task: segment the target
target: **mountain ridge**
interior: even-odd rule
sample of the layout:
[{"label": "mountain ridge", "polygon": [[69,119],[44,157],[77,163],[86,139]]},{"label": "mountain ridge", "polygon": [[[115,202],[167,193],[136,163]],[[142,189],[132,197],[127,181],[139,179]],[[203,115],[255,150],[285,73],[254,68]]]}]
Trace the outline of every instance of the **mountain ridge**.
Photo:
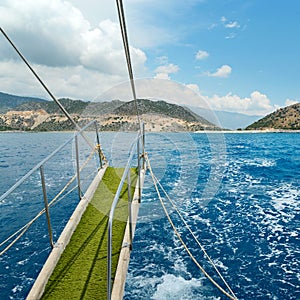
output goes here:
[{"label": "mountain ridge", "polygon": [[[100,130],[135,130],[139,127],[136,121],[136,105],[135,101],[125,102],[118,100],[114,100],[110,102],[87,102],[80,100],[74,100],[67,98],[58,99],[66,109],[81,126],[96,118],[99,124]],[[72,130],[73,125],[62,113],[53,101],[42,101],[36,100],[27,102],[24,98],[20,103],[15,101],[15,106],[4,114],[0,115],[0,130],[32,130],[36,131],[65,130]],[[139,114],[143,116],[149,131],[187,131],[210,130],[216,130],[220,129],[215,125],[186,108],[175,104],[171,104],[164,101],[153,101],[146,99],[138,99]],[[4,101],[0,98],[4,108]],[[8,105],[5,110],[9,109]]]},{"label": "mountain ridge", "polygon": [[[264,117],[259,119],[259,116],[249,116],[241,114],[221,111],[213,111],[199,107],[183,106],[173,104],[160,100],[153,101],[146,99],[138,99],[138,108],[139,112],[149,123],[150,131],[154,130],[159,131],[163,130],[172,131],[221,130],[221,128],[232,129],[259,130],[300,130],[300,102],[280,109]],[[11,95],[0,91],[0,130],[69,130],[73,126],[65,120],[63,114],[55,103],[41,98]],[[133,122],[136,122],[136,105],[134,101],[126,102],[118,100],[114,100],[107,102],[93,102],[63,98],[59,100],[68,111],[78,121],[85,124],[94,117],[100,122],[102,122],[102,130],[134,130],[139,127]]]},{"label": "mountain ridge", "polygon": [[4,113],[13,109],[14,108],[27,102],[37,102],[35,103],[47,102],[47,100],[40,98],[35,97],[19,96],[6,93],[2,92],[0,92],[0,113]]}]

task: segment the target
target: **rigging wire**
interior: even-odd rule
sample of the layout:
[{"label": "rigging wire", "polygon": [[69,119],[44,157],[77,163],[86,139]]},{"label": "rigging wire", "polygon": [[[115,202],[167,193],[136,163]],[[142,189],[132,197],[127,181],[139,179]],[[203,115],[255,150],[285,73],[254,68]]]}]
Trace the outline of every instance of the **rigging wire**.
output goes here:
[{"label": "rigging wire", "polygon": [[139,117],[138,103],[136,93],[134,77],[131,60],[130,53],[130,49],[128,39],[124,9],[122,0],[116,0],[118,13],[119,20],[122,37],[125,54],[126,57],[127,67],[129,75],[132,93],[136,108],[136,111],[137,119],[141,130],[140,115]]},{"label": "rigging wire", "polygon": [[[46,91],[53,101],[58,105],[61,110],[71,123],[75,126],[76,130],[81,131],[82,128],[78,125],[69,113],[56,97],[54,95],[43,81],[41,78],[28,62],[24,56],[2,28],[3,27],[0,27],[0,31],[5,38],[13,48],[19,56],[21,59],[27,66],[34,76]],[[84,134],[82,131],[81,133],[82,136],[90,147],[92,150],[94,146]]]},{"label": "rigging wire", "polygon": [[[164,210],[170,223],[179,239],[190,256],[195,263],[199,268],[212,283],[222,292],[228,297],[233,300],[237,299],[234,293],[209,256],[203,247],[193,233],[188,225],[185,221],[177,208],[176,209],[180,217],[198,244],[205,255],[213,266],[217,273],[224,283],[228,289],[230,291],[231,295],[222,288],[203,268],[197,261],[188,248],[182,239],[179,233],[175,227],[170,217],[162,200],[157,184],[159,184],[162,189],[167,196],[174,208],[175,206],[155,176],[152,170],[148,156],[144,153],[155,187],[160,200]],[[127,64],[128,71],[130,80],[132,93],[136,106],[136,112],[138,121],[141,127],[139,112],[137,100],[133,73],[128,40],[125,18],[124,10],[122,0],[116,0],[120,25],[122,36],[123,44],[125,52]]]},{"label": "rigging wire", "polygon": [[39,76],[31,66],[27,60],[26,59],[13,42],[2,28],[0,26],[0,30],[3,35],[14,49],[22,60],[27,66],[46,91],[49,95],[59,107],[63,112],[69,120],[70,120],[77,130],[82,130],[63,106],[58,100],[51,92],[49,89]]},{"label": "rigging wire", "polygon": [[[201,271],[224,295],[233,300],[237,300],[238,299],[224,278],[220,273],[218,270],[217,272],[219,276],[225,284],[228,289],[231,292],[229,293],[220,286],[205,270],[199,263],[191,252],[188,247],[183,240],[181,236],[170,217],[162,198],[160,192],[158,188],[158,185],[162,188],[164,193],[167,195],[168,199],[170,199],[165,190],[164,190],[156,177],[153,172],[148,155],[145,152],[145,156],[148,167],[158,196],[164,211],[166,215],[169,222],[178,238],[189,255],[194,262]],[[217,268],[203,247],[195,236],[192,232],[190,228],[185,221],[184,222],[184,223],[192,234],[194,238],[200,247],[201,249],[212,264],[215,269],[216,270],[218,269]],[[178,212],[181,219],[184,220],[183,218],[178,209],[175,210]],[[171,202],[172,206],[174,203],[172,200]]]}]

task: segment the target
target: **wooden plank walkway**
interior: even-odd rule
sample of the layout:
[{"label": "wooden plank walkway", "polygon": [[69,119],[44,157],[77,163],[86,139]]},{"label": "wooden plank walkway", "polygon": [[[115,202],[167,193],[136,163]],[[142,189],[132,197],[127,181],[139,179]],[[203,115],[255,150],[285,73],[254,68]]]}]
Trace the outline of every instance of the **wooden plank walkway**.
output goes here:
[{"label": "wooden plank walkway", "polygon": [[[125,169],[108,167],[99,185],[96,190],[67,246],[53,272],[45,288],[42,299],[106,299],[107,283],[107,228],[109,211],[124,170]],[[113,243],[112,278],[114,278],[122,245],[128,214],[128,197],[127,184],[124,184],[119,203],[115,212],[115,216],[113,224]],[[132,182],[131,191],[131,195],[133,195],[136,181],[137,181],[137,170],[132,168],[131,173]]]}]

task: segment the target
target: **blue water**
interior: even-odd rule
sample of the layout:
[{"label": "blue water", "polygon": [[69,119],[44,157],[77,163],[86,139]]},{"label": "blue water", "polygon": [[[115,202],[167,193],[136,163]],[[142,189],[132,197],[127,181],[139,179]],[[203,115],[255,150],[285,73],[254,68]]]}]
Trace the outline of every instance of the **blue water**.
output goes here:
[{"label": "blue water", "polygon": [[[154,172],[182,213],[184,217],[239,299],[300,299],[300,209],[299,205],[300,159],[300,139],[297,133],[216,134],[150,133],[146,136],[146,145]],[[159,203],[149,174],[147,173],[142,201],[125,290],[125,299],[226,299],[201,273],[188,256],[174,234]],[[0,299],[24,299],[50,250],[45,217],[41,217],[15,246],[0,258]],[[68,133],[0,133],[0,195],[72,134]],[[0,204],[0,241],[19,226],[24,224],[43,207],[38,173],[18,191],[15,196]],[[58,185],[63,185],[74,172],[74,147],[70,145],[56,157],[56,162],[50,163],[45,168],[49,198],[55,194],[54,188]],[[102,145],[111,165],[119,166],[125,163],[128,152],[127,148],[134,135],[105,133],[101,136]],[[75,190],[50,211],[56,240],[78,201],[77,191]],[[171,216],[192,252],[209,273],[219,282],[198,246],[193,241],[174,212],[170,210]],[[83,174],[84,188],[88,185],[90,172]],[[90,152],[82,144],[83,158]],[[90,168],[96,170],[96,159],[93,159]],[[70,155],[72,159],[66,160],[65,155]]]},{"label": "blue water", "polygon": [[[21,239],[8,251],[0,257],[0,299],[24,299],[29,291],[51,250],[46,219],[44,215],[35,222]],[[4,193],[28,172],[38,163],[44,159],[58,147],[72,137],[74,133],[16,133],[6,132],[0,134],[0,196]],[[40,173],[37,171],[22,184],[15,192],[0,203],[0,243],[38,214],[44,207]],[[44,169],[48,202],[50,202],[72,177],[76,172],[75,146],[73,142],[66,146],[48,162],[44,165]],[[63,194],[63,199],[50,209],[51,221],[54,243],[58,238],[79,201],[78,192],[75,181]],[[105,133],[101,135],[101,144],[105,145],[105,154],[112,165],[119,166],[124,166],[127,161],[129,145],[136,135],[132,134]],[[89,162],[87,166],[81,173],[81,188],[84,193],[95,175],[99,166],[98,156],[94,156]],[[79,137],[80,164],[82,165],[91,152],[84,139]],[[96,138],[88,131],[87,136],[93,144]],[[7,244],[0,248],[1,252]]]},{"label": "blue water", "polygon": [[[215,134],[208,136],[201,134],[184,135],[180,134],[165,135],[162,144],[157,143],[148,155],[153,157],[153,166],[165,188],[181,210],[186,220],[239,299],[300,299],[300,156],[300,134],[228,134],[223,136]],[[144,198],[141,209],[132,252],[126,288],[125,299],[226,299],[201,273],[189,257],[175,236],[158,202],[153,186],[149,185],[144,190]],[[214,274],[199,248],[192,239],[174,213],[171,216],[194,255],[210,274]],[[218,277],[213,276],[219,282]]]}]

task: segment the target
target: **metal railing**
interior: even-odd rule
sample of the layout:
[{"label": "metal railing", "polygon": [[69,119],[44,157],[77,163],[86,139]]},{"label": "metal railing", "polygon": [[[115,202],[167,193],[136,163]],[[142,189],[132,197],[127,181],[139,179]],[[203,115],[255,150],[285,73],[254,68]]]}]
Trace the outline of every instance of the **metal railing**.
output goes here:
[{"label": "metal railing", "polygon": [[129,247],[132,248],[132,240],[133,236],[132,227],[132,214],[131,210],[132,206],[133,195],[131,195],[131,178],[130,174],[131,164],[133,160],[135,153],[137,153],[138,184],[139,189],[138,192],[138,201],[141,202],[141,172],[145,167],[145,160],[144,155],[145,147],[145,143],[144,124],[142,124],[141,129],[138,134],[136,138],[133,142],[130,149],[130,154],[118,188],[111,206],[108,222],[108,230],[107,253],[107,299],[111,300],[112,282],[112,229],[115,209],[120,199],[120,195],[124,184],[127,178],[128,200],[128,213],[129,229],[130,243]]},{"label": "metal railing", "polygon": [[[12,240],[16,235],[17,237],[2,251],[0,251],[0,255],[6,252],[23,234],[30,226],[33,222],[45,212],[46,214],[48,229],[49,237],[51,246],[53,249],[54,244],[53,240],[51,223],[49,209],[50,205],[47,198],[46,184],[44,172],[44,167],[46,163],[50,160],[59,152],[74,140],[75,144],[76,168],[76,175],[79,200],[81,199],[81,195],[82,193],[81,189],[80,172],[81,170],[79,156],[78,136],[81,135],[86,142],[88,139],[85,135],[84,131],[93,125],[95,126],[95,131],[98,145],[97,146],[98,150],[89,142],[86,143],[93,148],[98,155],[99,159],[99,166],[101,169],[103,164],[102,157],[102,153],[100,148],[99,139],[99,135],[97,127],[96,121],[94,120],[82,128],[81,130],[77,132],[63,144],[57,148],[49,155],[35,166],[2,195],[0,197],[0,203],[15,191],[19,187],[30,177],[36,172],[40,172],[41,185],[44,201],[44,210],[40,212],[37,216],[26,225],[20,229],[4,241],[0,243],[0,247]],[[22,235],[17,236],[20,231]]]}]

